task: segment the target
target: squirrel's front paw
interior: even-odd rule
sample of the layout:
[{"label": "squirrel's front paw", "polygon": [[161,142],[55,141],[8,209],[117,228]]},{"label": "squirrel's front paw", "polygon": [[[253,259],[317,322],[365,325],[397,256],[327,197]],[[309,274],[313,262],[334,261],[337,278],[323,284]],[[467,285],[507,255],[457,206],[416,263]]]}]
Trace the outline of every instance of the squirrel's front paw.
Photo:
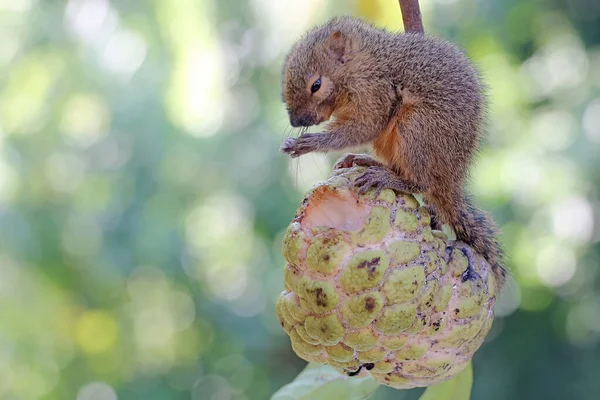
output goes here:
[{"label": "squirrel's front paw", "polygon": [[280,147],[280,151],[284,153],[289,154],[293,153],[297,140],[296,138],[292,138],[290,137],[291,138],[286,138],[282,143]]},{"label": "squirrel's front paw", "polygon": [[383,165],[372,157],[366,154],[360,154],[348,153],[343,156],[335,163],[334,168],[335,169],[350,168],[354,166],[361,166],[365,167],[376,166],[381,166]]},{"label": "squirrel's front paw", "polygon": [[284,153],[289,154],[293,158],[299,157],[301,155],[306,154],[316,149],[315,143],[318,139],[315,134],[305,134],[297,138],[286,138],[281,145],[280,150]]}]

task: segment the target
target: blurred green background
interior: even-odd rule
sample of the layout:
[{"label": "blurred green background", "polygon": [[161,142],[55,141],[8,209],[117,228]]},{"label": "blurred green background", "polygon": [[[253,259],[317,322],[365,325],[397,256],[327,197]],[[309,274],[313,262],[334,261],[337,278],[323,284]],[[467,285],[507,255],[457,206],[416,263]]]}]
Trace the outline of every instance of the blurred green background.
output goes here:
[{"label": "blurred green background", "polygon": [[[305,190],[328,174],[337,155],[308,155],[292,161],[277,152],[281,140],[292,132],[280,96],[280,72],[284,53],[305,29],[336,14],[360,15],[390,29],[403,29],[396,0],[247,0],[55,0],[0,0],[0,399],[114,400],[143,399],[243,400],[266,399],[306,365],[292,353],[288,338],[275,320],[274,301],[283,288],[280,240]],[[514,280],[497,306],[498,317],[488,338],[474,359],[474,399],[598,399],[600,391],[600,229],[600,2],[596,0],[421,0],[426,30],[458,42],[478,64],[491,90],[490,128],[470,184],[480,206],[492,212],[502,227]],[[381,387],[376,399],[413,399],[421,390],[399,392]]]}]

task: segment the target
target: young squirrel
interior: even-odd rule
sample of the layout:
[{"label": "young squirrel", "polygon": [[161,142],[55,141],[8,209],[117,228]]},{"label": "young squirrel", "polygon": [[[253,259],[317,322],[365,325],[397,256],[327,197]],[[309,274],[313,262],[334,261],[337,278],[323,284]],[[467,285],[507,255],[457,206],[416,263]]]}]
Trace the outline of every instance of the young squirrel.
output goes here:
[{"label": "young squirrel", "polygon": [[[458,239],[468,244],[486,259],[491,266],[499,287],[505,282],[506,272],[502,261],[503,253],[497,238],[497,227],[487,214],[473,206],[464,189],[468,168],[479,145],[484,116],[484,96],[478,73],[460,49],[449,42],[420,34],[394,33],[377,28],[367,22],[349,17],[338,17],[310,31],[294,45],[286,58],[283,73],[283,95],[292,127],[309,127],[334,118],[323,133],[302,135],[297,138],[288,138],[281,144],[281,151],[295,157],[311,152],[324,152],[340,150],[371,144],[381,163],[368,156],[349,154],[335,165],[339,168],[355,165],[386,168],[369,168],[355,181],[362,193],[375,186],[378,191],[387,188],[406,193],[421,193],[437,221],[450,224]],[[463,278],[468,279],[468,270]]]}]

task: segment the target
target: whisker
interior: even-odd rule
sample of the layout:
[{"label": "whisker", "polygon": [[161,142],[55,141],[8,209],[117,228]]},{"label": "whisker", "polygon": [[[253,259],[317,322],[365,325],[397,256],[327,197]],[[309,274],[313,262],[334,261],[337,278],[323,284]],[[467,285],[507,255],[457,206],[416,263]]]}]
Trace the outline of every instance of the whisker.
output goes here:
[{"label": "whisker", "polygon": [[283,129],[284,137],[285,138],[289,137],[290,136],[290,132],[291,132],[293,128],[292,129],[289,125],[287,126]]},{"label": "whisker", "polygon": [[[303,183],[305,180],[305,179],[302,173],[302,168],[300,166],[300,157],[299,157],[295,160],[297,160],[297,174],[299,174],[302,181]],[[298,180],[297,182],[297,187],[298,185]]]},{"label": "whisker", "polygon": [[298,179],[300,169],[299,166],[300,163],[299,158],[295,158],[297,159],[294,159],[295,167],[295,173],[294,180],[295,178],[295,183],[296,189],[299,185],[299,177]]},{"label": "whisker", "polygon": [[285,115],[283,116],[270,121],[267,121],[266,124],[267,127],[272,128],[273,126],[273,125],[281,123],[284,120],[288,118]]},{"label": "whisker", "polygon": [[[319,174],[320,175],[324,175],[324,172],[322,168],[316,160],[316,153],[311,153],[313,161],[313,166],[315,166]],[[327,154],[326,152],[325,154]]]}]

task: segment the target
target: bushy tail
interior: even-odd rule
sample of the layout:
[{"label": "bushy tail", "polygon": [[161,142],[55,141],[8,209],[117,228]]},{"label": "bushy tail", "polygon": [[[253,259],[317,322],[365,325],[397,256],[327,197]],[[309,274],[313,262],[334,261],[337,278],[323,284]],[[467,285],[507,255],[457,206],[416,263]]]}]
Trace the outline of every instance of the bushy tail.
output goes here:
[{"label": "bushy tail", "polygon": [[426,196],[426,201],[432,202],[435,207],[436,218],[446,223],[452,227],[456,234],[458,240],[462,241],[469,245],[478,253],[483,256],[490,265],[496,279],[496,283],[498,288],[502,287],[506,279],[507,272],[503,264],[504,254],[498,239],[499,230],[490,215],[472,205],[470,198],[467,194],[453,198],[440,199],[434,196]]}]

